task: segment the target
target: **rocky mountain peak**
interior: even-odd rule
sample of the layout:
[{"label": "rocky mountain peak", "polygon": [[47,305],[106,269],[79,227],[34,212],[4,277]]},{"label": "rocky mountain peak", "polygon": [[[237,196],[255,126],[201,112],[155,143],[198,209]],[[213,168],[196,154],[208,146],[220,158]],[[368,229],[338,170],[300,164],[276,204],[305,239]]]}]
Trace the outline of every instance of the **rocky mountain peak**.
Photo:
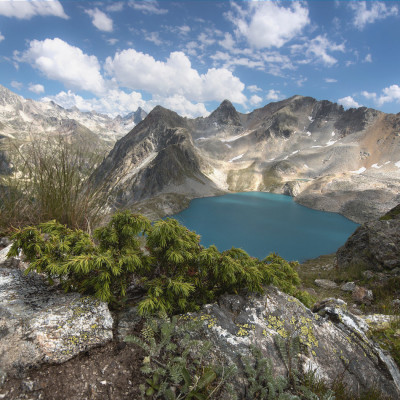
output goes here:
[{"label": "rocky mountain peak", "polygon": [[210,121],[215,122],[220,125],[228,125],[241,126],[241,122],[240,117],[238,113],[232,103],[228,100],[224,100],[216,110],[210,114],[208,118]]}]

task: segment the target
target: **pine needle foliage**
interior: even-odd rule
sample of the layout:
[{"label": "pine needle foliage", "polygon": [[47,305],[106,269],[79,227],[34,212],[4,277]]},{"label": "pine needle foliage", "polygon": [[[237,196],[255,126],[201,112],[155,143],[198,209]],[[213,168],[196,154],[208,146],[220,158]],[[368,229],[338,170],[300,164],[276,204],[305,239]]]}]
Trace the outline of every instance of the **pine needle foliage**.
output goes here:
[{"label": "pine needle foliage", "polygon": [[133,343],[142,348],[146,353],[141,371],[144,375],[148,377],[140,387],[143,399],[165,399],[169,400],[186,399],[194,399],[198,400],[215,399],[228,384],[228,380],[235,374],[235,367],[225,369],[209,363],[206,360],[212,346],[210,342],[191,338],[201,328],[201,324],[191,321],[179,321],[178,317],[168,318],[165,314],[158,318],[147,318],[144,323],[141,336],[129,336],[124,339],[128,342]]},{"label": "pine needle foliage", "polygon": [[[53,221],[16,230],[12,237],[14,243],[8,256],[16,256],[21,250],[30,264],[28,271],[35,271],[46,274],[50,282],[59,281],[66,290],[74,290],[96,295],[99,299],[118,305],[124,300],[128,287],[134,276],[147,293],[138,306],[140,314],[147,315],[163,312],[169,315],[199,310],[202,305],[214,301],[224,293],[238,293],[243,290],[262,293],[264,285],[272,284],[289,293],[298,297],[303,294],[296,289],[300,281],[295,270],[295,263],[289,263],[277,255],[272,254],[262,261],[248,255],[244,250],[235,248],[221,252],[214,246],[206,248],[200,245],[200,237],[172,219],[161,220],[151,224],[147,218],[127,211],[116,213],[107,225],[96,230],[92,236],[80,230],[72,230],[66,226]],[[146,241],[145,249],[142,249],[140,243]]]}]

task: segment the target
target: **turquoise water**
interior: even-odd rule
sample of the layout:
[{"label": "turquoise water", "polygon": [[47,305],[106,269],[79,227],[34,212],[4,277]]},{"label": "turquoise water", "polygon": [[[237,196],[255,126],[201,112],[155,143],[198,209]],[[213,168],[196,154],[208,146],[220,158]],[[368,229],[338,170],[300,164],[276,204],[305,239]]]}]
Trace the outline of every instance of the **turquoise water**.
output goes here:
[{"label": "turquoise water", "polygon": [[252,256],[262,259],[272,252],[277,253],[285,259],[303,261],[320,255],[333,253],[342,245],[359,225],[338,214],[313,210],[295,203],[290,196],[259,192],[246,192],[206,198],[196,199],[191,202],[189,208],[172,217],[178,219],[183,225],[201,235],[201,244],[207,247],[214,243],[220,251],[235,247],[242,248]]}]

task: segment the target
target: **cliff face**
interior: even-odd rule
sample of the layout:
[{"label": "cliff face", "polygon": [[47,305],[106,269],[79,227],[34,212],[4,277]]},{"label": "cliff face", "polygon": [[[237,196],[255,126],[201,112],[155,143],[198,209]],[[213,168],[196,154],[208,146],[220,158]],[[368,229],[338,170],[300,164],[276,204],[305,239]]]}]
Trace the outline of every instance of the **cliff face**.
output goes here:
[{"label": "cliff face", "polygon": [[[175,113],[158,106],[125,137],[119,141],[95,174],[95,182],[104,184],[126,205],[164,193],[179,193],[191,198],[209,195],[224,191],[268,191],[293,195],[300,203],[314,208],[341,213],[358,222],[363,222],[382,214],[400,201],[400,115],[391,115],[367,108],[344,110],[342,106],[326,101],[318,101],[310,97],[294,96],[288,99],[267,105],[248,114],[240,114],[227,99],[209,117],[192,120],[180,117]],[[167,164],[173,172],[164,172]]]}]

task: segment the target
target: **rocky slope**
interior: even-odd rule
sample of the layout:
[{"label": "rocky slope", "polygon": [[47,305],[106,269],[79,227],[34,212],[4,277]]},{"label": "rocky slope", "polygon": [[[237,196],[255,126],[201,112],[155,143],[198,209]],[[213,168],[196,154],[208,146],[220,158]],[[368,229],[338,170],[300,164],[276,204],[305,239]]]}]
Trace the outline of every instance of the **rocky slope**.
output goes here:
[{"label": "rocky slope", "polygon": [[167,194],[173,198],[178,194],[187,199],[231,191],[267,191],[292,195],[300,203],[313,208],[341,213],[357,222],[364,222],[382,214],[400,202],[400,114],[387,114],[364,107],[345,111],[342,106],[328,101],[318,101],[310,97],[294,96],[289,99],[267,105],[248,114],[239,114],[227,99],[209,117],[193,119],[182,118],[171,111],[158,107],[152,111],[146,119],[116,144],[112,151],[94,175],[95,183],[105,183],[115,204],[131,207],[139,201],[152,201],[160,195],[164,201]]},{"label": "rocky slope", "polygon": [[96,139],[106,143],[109,147],[113,145],[117,139],[122,137],[144,118],[148,114],[140,108],[139,109],[123,117],[119,116],[112,118],[108,116],[94,112],[81,112],[75,107],[70,109],[66,109],[52,102],[41,102],[23,98],[4,87],[0,85],[0,137],[12,139],[20,139],[25,140],[31,135],[56,134],[71,135],[84,134],[91,136],[91,140]]}]

